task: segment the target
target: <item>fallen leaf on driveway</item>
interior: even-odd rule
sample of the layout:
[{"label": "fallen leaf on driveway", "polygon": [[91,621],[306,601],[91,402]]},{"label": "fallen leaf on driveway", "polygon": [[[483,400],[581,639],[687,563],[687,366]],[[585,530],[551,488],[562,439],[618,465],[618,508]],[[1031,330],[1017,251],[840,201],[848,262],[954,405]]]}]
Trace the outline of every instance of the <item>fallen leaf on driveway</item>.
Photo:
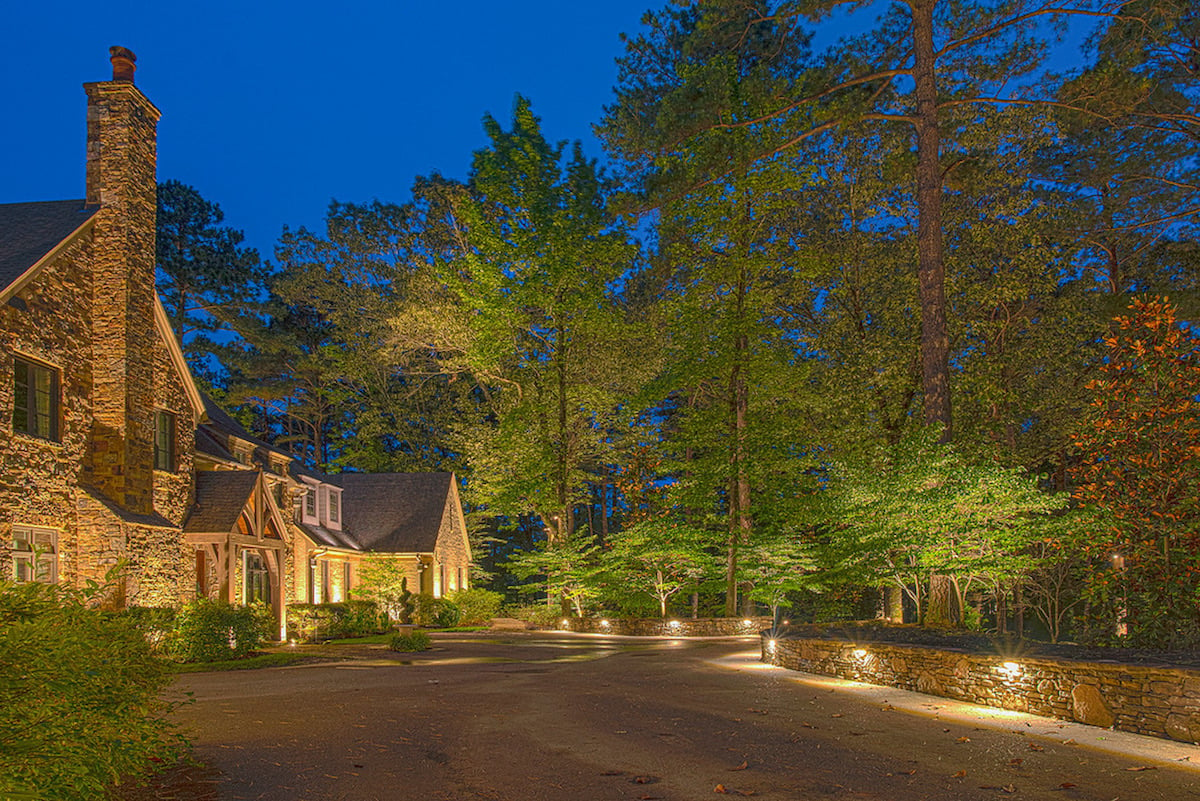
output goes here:
[{"label": "fallen leaf on driveway", "polygon": [[802,722],[802,727],[811,729],[815,729],[817,728],[813,725],[807,722]]},{"label": "fallen leaf on driveway", "polygon": [[1010,760],[1009,765],[1012,766],[1020,766],[1024,760],[1020,758],[1015,758]]},{"label": "fallen leaf on driveway", "polygon": [[714,788],[715,793],[723,794],[727,794],[728,791],[723,784],[717,784]]},{"label": "fallen leaf on driveway", "polygon": [[1044,751],[1044,747],[1038,744],[1034,743],[1029,743],[1029,750],[1036,752],[1040,752]]},{"label": "fallen leaf on driveway", "polygon": [[1078,785],[1070,782],[1063,782],[1056,788],[1052,788],[1055,790],[1062,790],[1074,788]]},{"label": "fallen leaf on driveway", "polygon": [[960,743],[967,743],[971,741],[969,737],[965,736],[961,736],[954,741]]},{"label": "fallen leaf on driveway", "polygon": [[954,778],[964,778],[966,775],[966,770],[961,770],[951,776]]},{"label": "fallen leaf on driveway", "polygon": [[839,718],[843,717],[843,713],[834,713],[830,715],[833,718]]},{"label": "fallen leaf on driveway", "polygon": [[1131,772],[1139,772],[1152,770],[1156,770],[1157,768],[1153,766],[1137,766],[1135,767],[1126,768],[1125,770]]},{"label": "fallen leaf on driveway", "polygon": [[739,766],[727,769],[730,771],[739,771],[746,770],[748,766],[747,761],[743,761]]}]

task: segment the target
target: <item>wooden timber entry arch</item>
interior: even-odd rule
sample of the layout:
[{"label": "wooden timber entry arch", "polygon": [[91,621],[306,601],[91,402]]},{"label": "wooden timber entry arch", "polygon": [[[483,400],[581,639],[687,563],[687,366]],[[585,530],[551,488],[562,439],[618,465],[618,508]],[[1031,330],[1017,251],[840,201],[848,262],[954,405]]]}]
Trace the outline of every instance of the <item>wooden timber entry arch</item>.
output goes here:
[{"label": "wooden timber entry arch", "polygon": [[196,595],[224,600],[234,604],[247,604],[257,600],[269,603],[275,615],[280,638],[285,638],[285,569],[289,535],[282,516],[259,470],[255,470],[202,471],[196,475],[196,502],[184,528],[186,539],[196,547]]}]

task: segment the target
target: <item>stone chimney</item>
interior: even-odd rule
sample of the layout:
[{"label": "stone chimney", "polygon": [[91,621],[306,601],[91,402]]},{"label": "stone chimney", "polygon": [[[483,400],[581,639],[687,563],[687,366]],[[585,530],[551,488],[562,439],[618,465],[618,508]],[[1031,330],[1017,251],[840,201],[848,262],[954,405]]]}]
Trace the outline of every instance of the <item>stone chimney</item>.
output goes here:
[{"label": "stone chimney", "polygon": [[93,441],[91,464],[92,482],[109,498],[134,513],[149,513],[153,506],[153,382],[156,215],[156,125],[161,114],[134,84],[136,57],[128,48],[110,47],[113,80],[83,84],[88,100],[87,125],[86,204],[99,207],[95,218],[93,264]]}]

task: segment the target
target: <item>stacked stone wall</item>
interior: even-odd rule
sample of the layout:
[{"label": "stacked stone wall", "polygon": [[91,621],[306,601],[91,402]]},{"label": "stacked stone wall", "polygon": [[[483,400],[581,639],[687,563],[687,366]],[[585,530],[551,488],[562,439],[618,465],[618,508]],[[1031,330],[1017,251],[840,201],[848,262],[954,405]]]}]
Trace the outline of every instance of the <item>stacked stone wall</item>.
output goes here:
[{"label": "stacked stone wall", "polygon": [[[70,301],[91,296],[91,235],[85,232],[48,265],[7,304],[0,307],[0,433],[0,530],[0,578],[12,578],[11,538],[13,523],[57,529],[59,580],[78,584],[93,574],[82,569],[76,556],[79,548],[76,515],[76,488],[84,477],[91,434],[91,320],[87,302]],[[13,369],[16,355],[38,360],[60,371],[59,441],[53,442],[13,431],[14,382]]]},{"label": "stacked stone wall", "polygon": [[709,636],[751,636],[772,625],[772,617],[731,618],[671,618],[667,619],[649,618],[582,618],[572,617],[561,619],[555,628],[564,631],[632,636],[673,636],[686,637]]},{"label": "stacked stone wall", "polygon": [[161,337],[157,335],[153,337],[154,391],[154,408],[146,413],[153,419],[153,409],[161,409],[176,415],[175,466],[173,471],[154,470],[154,511],[174,524],[182,527],[194,498],[194,484],[193,480],[195,445],[195,427],[193,423],[199,410],[194,410],[184,384],[184,377],[180,376]]},{"label": "stacked stone wall", "polygon": [[1171,667],[980,654],[921,646],[814,639],[772,639],[769,632],[762,633],[762,661],[800,671],[910,690],[985,705],[1188,742],[1200,741],[1200,670]]}]

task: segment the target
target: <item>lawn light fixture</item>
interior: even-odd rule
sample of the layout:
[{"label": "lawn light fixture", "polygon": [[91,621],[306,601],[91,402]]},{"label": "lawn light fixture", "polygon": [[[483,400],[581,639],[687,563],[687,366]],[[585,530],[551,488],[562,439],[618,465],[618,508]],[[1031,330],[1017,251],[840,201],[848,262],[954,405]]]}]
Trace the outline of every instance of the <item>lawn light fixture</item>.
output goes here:
[{"label": "lawn light fixture", "polygon": [[791,625],[790,624],[790,620],[789,619],[785,619],[782,621],[782,625],[787,626]]},{"label": "lawn light fixture", "polygon": [[854,658],[861,660],[865,660],[868,654],[867,650],[863,648],[857,648],[852,651]]},{"label": "lawn light fixture", "polygon": [[745,627],[750,627],[753,625],[753,621],[749,619],[744,619],[741,624]]},{"label": "lawn light fixture", "polygon": [[1115,553],[1110,556],[1113,569],[1122,570],[1125,568],[1125,559],[1123,555],[1118,553]]},{"label": "lawn light fixture", "polygon": [[600,626],[604,628],[608,628],[610,626],[610,622],[606,619],[601,619],[600,622]]},{"label": "lawn light fixture", "polygon": [[568,619],[562,619],[560,625],[564,628],[568,628],[570,623]]},{"label": "lawn light fixture", "polygon": [[672,620],[667,624],[672,628],[677,628],[681,625],[680,621],[676,620]]},{"label": "lawn light fixture", "polygon": [[767,650],[772,654],[776,652],[777,643],[775,639],[770,639],[767,643]]}]

